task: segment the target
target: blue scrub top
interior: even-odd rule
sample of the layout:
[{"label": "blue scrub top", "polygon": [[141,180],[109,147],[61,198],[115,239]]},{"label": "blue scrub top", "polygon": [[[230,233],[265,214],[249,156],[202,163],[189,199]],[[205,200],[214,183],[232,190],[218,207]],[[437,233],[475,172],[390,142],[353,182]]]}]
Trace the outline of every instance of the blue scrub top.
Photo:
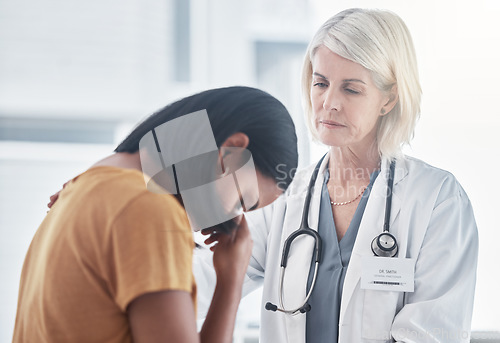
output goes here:
[{"label": "blue scrub top", "polygon": [[[322,240],[322,259],[318,271],[315,287],[308,302],[311,306],[311,310],[307,313],[306,328],[306,343],[338,342],[338,328],[341,298],[345,276],[359,227],[374,180],[378,177],[379,171],[373,172],[370,177],[370,183],[364,192],[346,233],[342,239],[338,241],[327,184],[329,177],[329,171],[326,167],[324,182],[322,187],[318,227],[318,232]],[[314,261],[312,261],[308,279],[307,288],[309,291],[314,272]]]}]

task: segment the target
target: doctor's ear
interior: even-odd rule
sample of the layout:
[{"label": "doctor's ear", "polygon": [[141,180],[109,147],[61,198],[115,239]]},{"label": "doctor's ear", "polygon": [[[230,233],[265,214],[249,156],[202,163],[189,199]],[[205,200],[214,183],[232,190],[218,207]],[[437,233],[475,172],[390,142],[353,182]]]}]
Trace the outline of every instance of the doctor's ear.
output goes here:
[{"label": "doctor's ear", "polygon": [[387,98],[387,102],[384,105],[381,110],[381,114],[382,116],[390,112],[394,107],[398,101],[399,98],[397,85],[394,85],[389,93]]}]

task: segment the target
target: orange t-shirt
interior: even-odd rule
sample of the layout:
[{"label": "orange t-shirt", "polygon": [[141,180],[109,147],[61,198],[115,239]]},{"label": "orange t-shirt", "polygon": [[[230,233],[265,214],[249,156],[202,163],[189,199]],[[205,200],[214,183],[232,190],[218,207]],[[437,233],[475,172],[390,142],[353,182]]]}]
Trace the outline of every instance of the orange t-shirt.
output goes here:
[{"label": "orange t-shirt", "polygon": [[37,231],[29,248],[22,271],[17,312],[13,342],[63,343],[74,342],[131,342],[132,338],[126,310],[129,303],[142,294],[167,290],[181,290],[191,293],[195,307],[196,288],[192,268],[193,237],[185,211],[173,196],[150,193],[146,188],[142,173],[135,170],[106,167],[95,167],[82,174],[67,185]]}]

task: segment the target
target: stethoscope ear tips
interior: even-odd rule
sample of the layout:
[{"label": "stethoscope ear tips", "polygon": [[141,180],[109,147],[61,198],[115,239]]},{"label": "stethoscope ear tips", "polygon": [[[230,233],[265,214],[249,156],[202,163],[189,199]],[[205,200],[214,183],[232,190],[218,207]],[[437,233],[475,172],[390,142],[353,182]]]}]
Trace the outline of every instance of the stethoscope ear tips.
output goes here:
[{"label": "stethoscope ear tips", "polygon": [[289,310],[278,309],[277,305],[274,304],[270,302],[267,302],[264,309],[274,312],[278,311],[290,314],[295,314],[298,312],[302,313],[302,314],[310,311],[311,310],[311,306],[307,303],[306,303],[301,307],[299,309],[288,311]]},{"label": "stethoscope ear tips", "polygon": [[383,232],[372,240],[371,248],[375,256],[382,257],[393,257],[397,255],[398,251],[398,245],[396,239],[393,235],[388,232]]},{"label": "stethoscope ear tips", "polygon": [[268,310],[275,312],[276,312],[277,308],[277,306],[269,302],[267,302],[265,306],[265,309]]},{"label": "stethoscope ear tips", "polygon": [[307,303],[299,309],[300,313],[305,313],[310,311],[311,310],[311,306]]}]

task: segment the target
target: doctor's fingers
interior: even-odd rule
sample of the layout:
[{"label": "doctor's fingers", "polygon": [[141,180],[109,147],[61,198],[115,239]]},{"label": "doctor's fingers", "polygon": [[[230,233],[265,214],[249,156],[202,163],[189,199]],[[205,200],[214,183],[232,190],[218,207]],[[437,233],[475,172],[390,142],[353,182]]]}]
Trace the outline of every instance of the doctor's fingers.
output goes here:
[{"label": "doctor's fingers", "polygon": [[[68,181],[63,184],[62,189],[57,192],[49,197],[50,202],[47,204],[48,208],[51,208],[58,199],[61,191],[63,190],[70,181]],[[73,179],[76,180],[76,178]]]},{"label": "doctor's fingers", "polygon": [[47,205],[48,208],[51,208],[57,200],[59,196],[60,191],[58,191],[58,192],[50,196],[50,201]]}]

